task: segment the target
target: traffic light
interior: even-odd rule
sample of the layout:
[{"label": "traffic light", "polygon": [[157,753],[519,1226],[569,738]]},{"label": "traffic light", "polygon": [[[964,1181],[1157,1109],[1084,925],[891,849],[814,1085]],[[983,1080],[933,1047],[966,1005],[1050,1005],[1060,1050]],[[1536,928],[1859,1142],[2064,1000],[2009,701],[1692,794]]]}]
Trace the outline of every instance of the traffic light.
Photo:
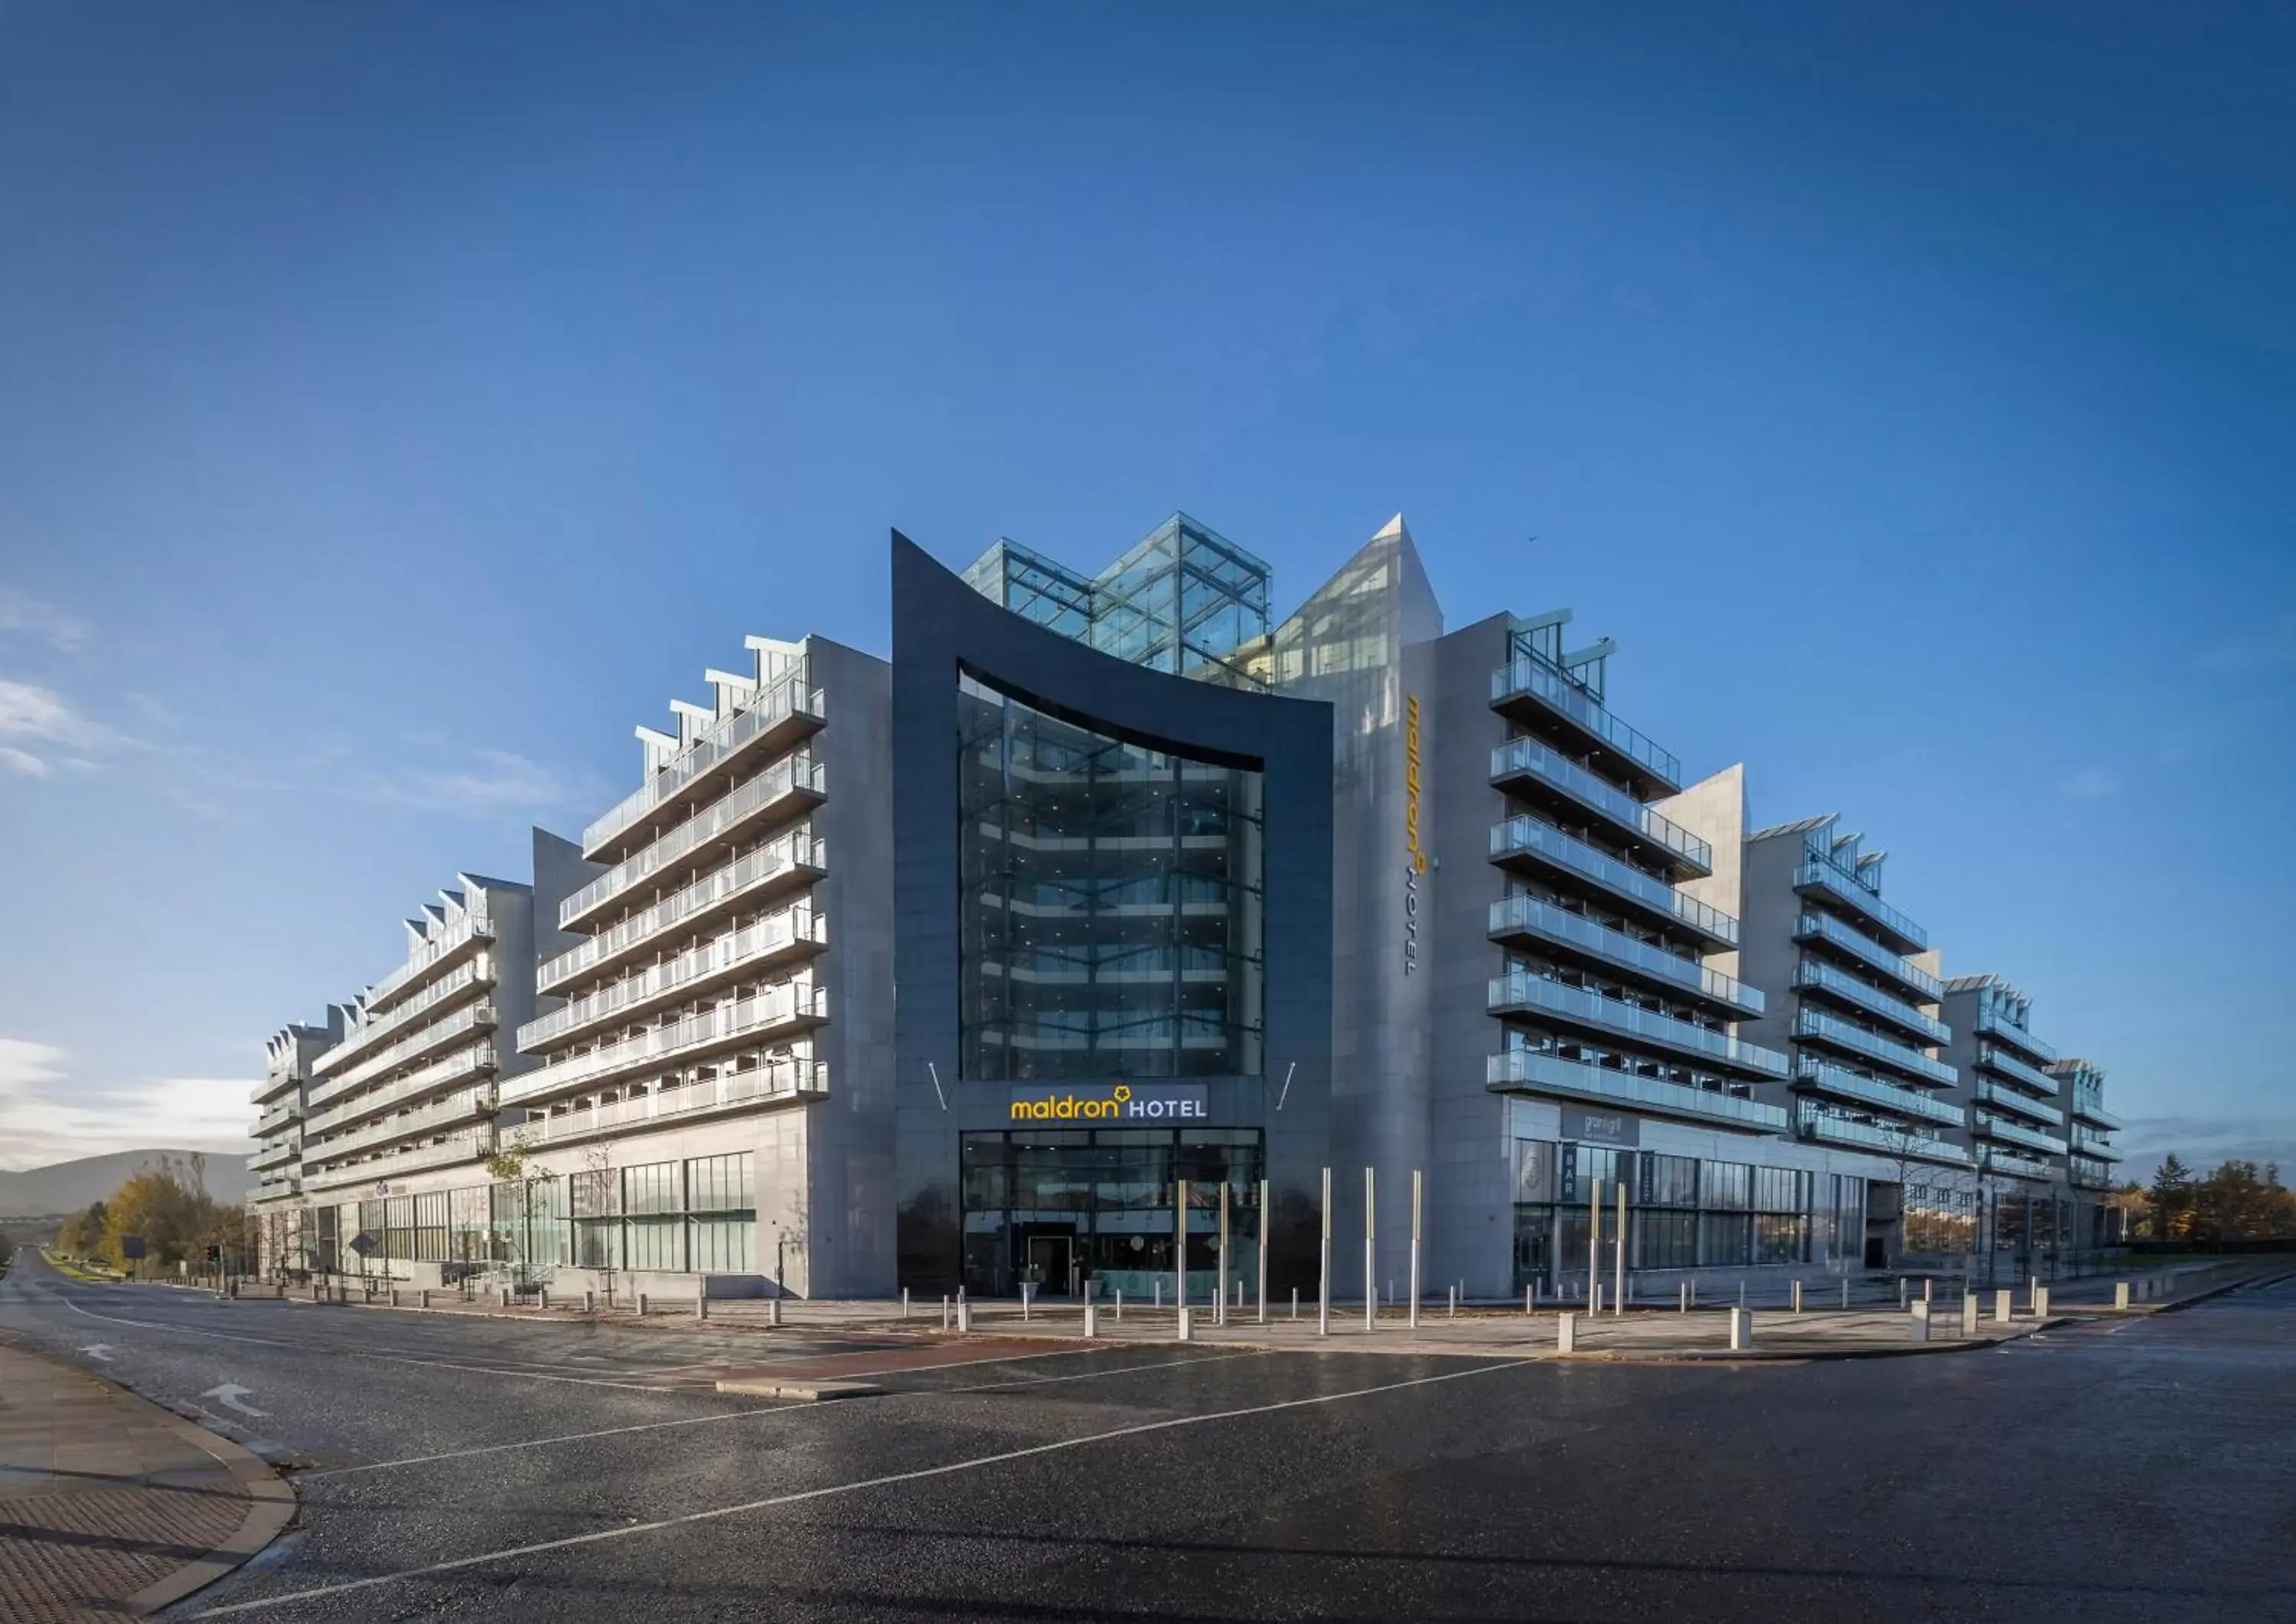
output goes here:
[{"label": "traffic light", "polygon": [[211,1264],[219,1264],[222,1259],[222,1249],[220,1244],[210,1244],[207,1249],[206,1260]]}]

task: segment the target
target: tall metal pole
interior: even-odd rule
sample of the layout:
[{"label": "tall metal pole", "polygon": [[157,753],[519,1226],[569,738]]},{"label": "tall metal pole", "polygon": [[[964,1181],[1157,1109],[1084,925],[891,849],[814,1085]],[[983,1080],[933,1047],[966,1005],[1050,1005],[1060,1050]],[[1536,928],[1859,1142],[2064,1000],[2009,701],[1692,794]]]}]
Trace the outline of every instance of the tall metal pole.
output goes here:
[{"label": "tall metal pole", "polygon": [[1615,1239],[1614,1315],[1622,1316],[1625,1294],[1628,1239],[1627,1213],[1627,1183],[1623,1177],[1617,1181]]},{"label": "tall metal pole", "polygon": [[1588,1181],[1590,1232],[1589,1245],[1588,1311],[1591,1316],[1597,1312],[1601,1288],[1601,1221],[1602,1215],[1601,1180],[1591,1177]]},{"label": "tall metal pole", "polygon": [[1321,1232],[1319,1292],[1319,1335],[1328,1335],[1330,1331],[1331,1284],[1332,1234],[1332,1170],[1327,1167],[1322,1169],[1321,1193]]},{"label": "tall metal pole", "polygon": [[1259,1184],[1259,1223],[1258,1269],[1258,1322],[1265,1325],[1267,1319],[1267,1278],[1270,1231],[1269,1183],[1264,1177]]},{"label": "tall metal pole", "polygon": [[1189,1181],[1182,1179],[1177,1182],[1176,1215],[1176,1308],[1184,1309],[1187,1307],[1186,1256]]},{"label": "tall metal pole", "polygon": [[1365,1321],[1366,1330],[1375,1330],[1378,1299],[1376,1275],[1375,1238],[1375,1169],[1367,1166],[1365,1170]]},{"label": "tall metal pole", "polygon": [[1408,1324],[1413,1330],[1418,1329],[1422,1284],[1422,1223],[1423,1175],[1421,1170],[1414,1169],[1412,1177],[1411,1234],[1409,1268],[1409,1301]]},{"label": "tall metal pole", "polygon": [[1229,1184],[1224,1177],[1220,1186],[1218,1275],[1218,1300],[1215,1318],[1216,1324],[1226,1325],[1227,1316],[1227,1292],[1229,1249]]}]

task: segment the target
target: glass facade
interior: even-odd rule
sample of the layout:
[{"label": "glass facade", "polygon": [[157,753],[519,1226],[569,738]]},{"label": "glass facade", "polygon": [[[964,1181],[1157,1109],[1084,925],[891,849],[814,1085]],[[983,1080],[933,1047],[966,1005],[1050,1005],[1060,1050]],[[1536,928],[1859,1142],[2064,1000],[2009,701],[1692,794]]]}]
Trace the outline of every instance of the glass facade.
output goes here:
[{"label": "glass facade", "polygon": [[1262,801],[1259,773],[1146,749],[1052,717],[967,677],[958,692],[961,1062],[964,1076],[993,1082],[1259,1075],[1262,1030]]},{"label": "glass facade", "polygon": [[1208,1304],[1218,1289],[1220,1187],[1228,1187],[1230,1282],[1242,1280],[1247,1299],[1256,1292],[1259,1182],[1266,1174],[1261,1133],[1256,1128],[1103,1128],[966,1133],[963,1136],[963,1280],[971,1295],[1014,1296],[1025,1280],[1045,1296],[1078,1295],[1091,1280],[1101,1300],[1120,1292],[1138,1301],[1176,1292],[1175,1254],[1179,1231],[1175,1205],[1179,1180],[1189,1181],[1186,1261],[1190,1300]]}]

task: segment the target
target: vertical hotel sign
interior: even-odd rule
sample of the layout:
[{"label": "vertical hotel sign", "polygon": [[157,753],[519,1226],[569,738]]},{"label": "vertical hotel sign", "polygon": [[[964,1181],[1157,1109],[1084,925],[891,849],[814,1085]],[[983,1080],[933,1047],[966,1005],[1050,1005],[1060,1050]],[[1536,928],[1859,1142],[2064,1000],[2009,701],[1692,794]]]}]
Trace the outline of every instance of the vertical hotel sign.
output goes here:
[{"label": "vertical hotel sign", "polygon": [[1421,842],[1421,748],[1420,704],[1415,695],[1406,695],[1405,737],[1406,771],[1406,842],[1407,857],[1405,898],[1404,969],[1406,975],[1416,972],[1419,942],[1420,881],[1429,866]]}]

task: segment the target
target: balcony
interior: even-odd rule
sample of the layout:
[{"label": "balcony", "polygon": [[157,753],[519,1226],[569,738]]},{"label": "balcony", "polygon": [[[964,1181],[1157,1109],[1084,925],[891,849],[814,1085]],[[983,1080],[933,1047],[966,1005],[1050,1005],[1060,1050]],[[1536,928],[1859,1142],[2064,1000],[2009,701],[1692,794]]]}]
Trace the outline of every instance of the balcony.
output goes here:
[{"label": "balcony", "polygon": [[581,841],[586,859],[609,862],[627,855],[628,849],[652,833],[660,815],[714,791],[745,761],[784,747],[820,729],[825,723],[824,691],[807,685],[808,668],[801,664],[750,704],[704,730],[691,746],[666,764],[639,789],[586,828]]},{"label": "balcony", "polygon": [[1828,1111],[1810,1101],[1799,1102],[1795,1125],[1801,1137],[1864,1149],[1886,1157],[1964,1167],[1971,1164],[1971,1153],[1961,1146],[1905,1128],[1875,1125]]},{"label": "balcony", "polygon": [[470,1089],[430,1106],[400,1115],[382,1117],[348,1133],[320,1143],[316,1141],[307,1148],[305,1161],[313,1163],[334,1160],[373,1146],[417,1136],[428,1136],[444,1128],[492,1116],[495,1109],[495,1092],[489,1086]]},{"label": "balcony", "polygon": [[745,903],[758,904],[820,879],[826,868],[826,843],[801,832],[777,839],[725,866],[716,869],[599,935],[544,963],[537,971],[537,990],[557,990],[576,978],[603,971],[638,953],[662,932],[674,929],[692,931]]},{"label": "balcony", "polygon": [[2123,1159],[2101,1133],[2075,1123],[2069,1131],[2069,1152],[2076,1156],[2084,1154],[2106,1161],[2117,1162]]},{"label": "balcony", "polygon": [[1539,819],[1520,815],[1491,826],[1488,852],[1493,862],[1529,865],[1547,874],[1601,885],[1606,894],[1645,916],[1694,933],[1720,947],[1736,947],[1740,930],[1735,920],[1675,890],[1671,885],[1565,833]]},{"label": "balcony", "polygon": [[385,1075],[395,1067],[428,1057],[468,1033],[496,1025],[496,1013],[491,1001],[480,1001],[441,1019],[337,1075],[310,1092],[308,1103],[313,1106],[336,1102],[364,1083]]},{"label": "balcony", "polygon": [[1677,880],[1712,874],[1712,849],[1709,842],[1687,832],[1593,773],[1534,739],[1516,739],[1492,750],[1489,778],[1494,786],[1541,799],[1570,813],[1598,816],[1615,837],[1628,843],[1642,857],[1666,866]]},{"label": "balcony", "polygon": [[303,1068],[299,1064],[285,1070],[268,1071],[264,1080],[254,1086],[249,1095],[250,1103],[258,1105],[265,1104],[305,1080]]},{"label": "balcony", "polygon": [[283,1166],[295,1162],[301,1153],[301,1139],[298,1137],[263,1146],[247,1158],[246,1165],[251,1170]]},{"label": "balcony", "polygon": [[689,1062],[726,1049],[765,1043],[816,1027],[828,1020],[826,989],[803,980],[779,985],[750,998],[732,1001],[704,1013],[580,1053],[562,1056],[549,1064],[518,1076],[505,1085],[504,1103],[527,1103],[582,1086],[596,1087],[631,1076]]},{"label": "balcony", "polygon": [[480,1070],[494,1070],[498,1058],[493,1042],[481,1042],[447,1054],[422,1069],[376,1089],[353,1090],[310,1117],[307,1128],[313,1133],[326,1132],[390,1109],[401,1102],[434,1093]]},{"label": "balcony", "polygon": [[252,1193],[251,1200],[258,1204],[300,1196],[303,1189],[303,1182],[299,1175],[275,1175],[260,1180]]},{"label": "balcony", "polygon": [[570,930],[643,882],[652,879],[666,882],[681,876],[696,855],[720,840],[731,839],[754,823],[797,814],[825,800],[825,775],[820,763],[806,753],[786,758],[661,836],[569,897],[560,907],[560,928]]},{"label": "balcony", "polygon": [[1966,1113],[1962,1106],[1918,1091],[1868,1078],[1809,1057],[1803,1057],[1797,1065],[1793,1087],[1797,1091],[1829,1095],[1956,1128],[1966,1127]]},{"label": "balcony", "polygon": [[2068,1159],[2068,1181],[2078,1187],[2109,1190],[2117,1187],[2119,1181],[2113,1166],[2111,1162],[2096,1160],[2076,1152]]},{"label": "balcony", "polygon": [[[2044,1065],[2056,1061],[2058,1057],[2055,1048],[2038,1038],[2024,1028],[2013,1024],[1996,1009],[1980,1006],[1975,1026],[1980,1033],[1992,1035],[2034,1056],[2037,1062]],[[2054,1079],[2048,1080],[2047,1086],[2054,1094],[2058,1085]]]},{"label": "balcony", "polygon": [[1804,956],[1796,964],[1792,982],[1795,988],[1819,992],[1836,997],[1923,1040],[1941,1045],[1950,1039],[1950,1029],[1946,1024],[1887,992],[1862,981],[1827,963]]},{"label": "balcony", "polygon": [[750,978],[826,948],[827,917],[801,904],[610,985],[521,1027],[517,1046],[527,1052],[540,1051],[601,1024],[628,1021],[651,1010],[687,998],[728,981]]},{"label": "balcony", "polygon": [[2109,1131],[2120,1129],[2124,1125],[2121,1120],[2104,1110],[2095,1097],[2084,1095],[2078,1092],[2074,1095],[2072,1116],[2078,1120]]},{"label": "balcony", "polygon": [[2000,1146],[1988,1144],[1979,1146],[1979,1165],[1983,1170],[2023,1178],[2047,1180],[2053,1177],[2052,1169],[2047,1161],[2005,1149]]},{"label": "balcony", "polygon": [[458,962],[463,953],[494,939],[494,927],[489,920],[467,914],[455,923],[439,929],[440,932],[409,956],[408,962],[378,981],[366,993],[365,1007],[370,1016],[393,1005],[401,994],[408,993],[428,981],[437,972]]},{"label": "balcony", "polygon": [[1878,940],[1855,930],[1833,915],[1810,911],[1798,915],[1795,927],[1795,940],[1801,942],[1818,940],[1827,943],[1906,988],[1915,999],[1935,1003],[1944,996],[1940,979],[1913,964]]},{"label": "balcony", "polygon": [[1689,1021],[1647,1010],[1628,1002],[1531,974],[1516,972],[1490,979],[1487,990],[1487,1010],[1495,1015],[1537,1014],[1554,1021],[1609,1038],[1633,1040],[1762,1077],[1782,1079],[1788,1073],[1785,1054]]},{"label": "balcony", "polygon": [[1990,1044],[1980,1043],[1978,1048],[1977,1063],[2051,1099],[2057,1098],[2061,1090],[2057,1080],[2005,1049]]},{"label": "balcony", "polygon": [[1823,1013],[1806,1008],[1797,1011],[1792,1034],[1798,1038],[1831,1044],[1866,1059],[1942,1085],[1952,1085],[1959,1079],[1955,1067],[1934,1059],[1905,1044],[1895,1042]]},{"label": "balcony", "polygon": [[1783,1108],[1717,1091],[1644,1077],[1630,1072],[1529,1051],[1511,1050],[1489,1056],[1487,1064],[1487,1087],[1496,1092],[1536,1093],[1635,1109],[1655,1115],[1766,1132],[1784,1132],[1789,1120]]},{"label": "balcony", "polygon": [[304,1118],[307,1110],[300,1100],[289,1103],[263,1112],[255,1122],[251,1130],[251,1136],[259,1139],[266,1138]]},{"label": "balcony", "polygon": [[810,1101],[827,1097],[827,1064],[819,1061],[787,1059],[679,1088],[663,1090],[560,1113],[535,1117],[513,1132],[521,1145],[546,1146],[610,1133],[638,1131],[657,1123],[673,1127],[706,1115],[771,1103]]},{"label": "balcony", "polygon": [[312,1191],[353,1185],[382,1183],[398,1177],[438,1167],[482,1160],[493,1153],[493,1131],[489,1128],[435,1145],[417,1147],[319,1172],[306,1171],[305,1185]]},{"label": "balcony", "polygon": [[1583,748],[1612,751],[1621,767],[1636,777],[1639,788],[1653,793],[1674,793],[1682,788],[1682,767],[1678,759],[1611,714],[1602,704],[1545,660],[1520,656],[1492,673],[1489,701],[1494,709],[1520,715],[1528,712],[1547,726],[1561,724]]},{"label": "balcony", "polygon": [[319,1078],[339,1071],[361,1052],[370,1050],[385,1037],[405,1029],[432,1012],[441,1009],[460,995],[491,984],[491,977],[484,975],[475,961],[443,979],[430,983],[422,992],[405,1000],[382,1015],[363,1019],[338,1045],[318,1056],[312,1068]]},{"label": "balcony", "polygon": [[1844,869],[1827,858],[1808,857],[1795,872],[1794,889],[1804,896],[1818,895],[1849,908],[1878,933],[1887,946],[1900,953],[1923,952],[1928,947],[1927,932],[1908,916],[1887,904]]},{"label": "balcony", "polygon": [[2047,1156],[2060,1156],[2067,1153],[2068,1146],[2065,1141],[2005,1120],[1987,1111],[1980,1110],[1972,1113],[1972,1126],[1977,1134]]},{"label": "balcony", "polygon": [[1976,1100],[2009,1111],[2027,1120],[2038,1121],[2047,1126],[2062,1127],[2066,1120],[2060,1110],[1980,1077],[1972,1079],[1972,1095]]},{"label": "balcony", "polygon": [[1663,948],[1535,897],[1513,895],[1492,903],[1488,911],[1488,934],[1496,940],[1525,940],[1576,956],[1627,975],[1661,984],[1679,996],[1702,1001],[1734,1016],[1759,1016],[1765,1010],[1765,996],[1758,989]]}]

